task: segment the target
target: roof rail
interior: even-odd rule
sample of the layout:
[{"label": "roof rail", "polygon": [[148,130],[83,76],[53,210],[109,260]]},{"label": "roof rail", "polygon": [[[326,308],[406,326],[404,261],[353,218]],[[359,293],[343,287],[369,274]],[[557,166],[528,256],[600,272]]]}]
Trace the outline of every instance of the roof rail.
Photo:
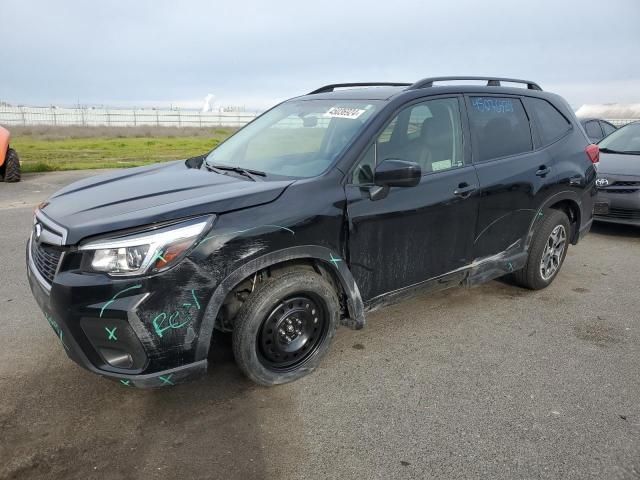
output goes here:
[{"label": "roof rail", "polygon": [[332,84],[326,85],[308,93],[308,95],[322,93],[333,92],[337,88],[355,87],[378,86],[412,86],[412,83],[386,82],[363,82],[359,83],[342,83]]},{"label": "roof rail", "polygon": [[434,82],[464,80],[476,80],[487,81],[487,86],[501,86],[501,82],[521,83],[526,84],[528,89],[541,91],[542,89],[538,84],[532,81],[518,79],[495,77],[471,76],[449,76],[447,77],[434,77],[422,79],[412,84],[407,90],[414,90],[416,89],[432,87]]}]

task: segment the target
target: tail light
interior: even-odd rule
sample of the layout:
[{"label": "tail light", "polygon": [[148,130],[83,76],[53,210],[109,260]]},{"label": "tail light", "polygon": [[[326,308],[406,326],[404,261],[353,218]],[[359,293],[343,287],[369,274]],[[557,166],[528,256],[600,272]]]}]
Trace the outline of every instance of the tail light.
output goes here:
[{"label": "tail light", "polygon": [[600,152],[599,150],[599,146],[595,144],[590,144],[585,148],[585,152],[591,161],[592,163],[597,164],[599,161],[599,156]]}]

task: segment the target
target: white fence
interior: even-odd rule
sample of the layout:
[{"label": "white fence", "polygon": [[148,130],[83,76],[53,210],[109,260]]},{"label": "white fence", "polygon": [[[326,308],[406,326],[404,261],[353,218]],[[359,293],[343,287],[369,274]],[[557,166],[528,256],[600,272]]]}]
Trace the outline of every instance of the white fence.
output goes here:
[{"label": "white fence", "polygon": [[59,126],[163,126],[186,127],[215,127],[219,126],[240,127],[257,117],[257,113],[241,112],[203,112],[191,110],[156,109],[118,109],[96,108],[23,107],[0,106],[0,125],[15,126],[32,126],[36,125]]},{"label": "white fence", "polygon": [[[143,109],[94,108],[26,107],[0,106],[0,125],[13,126],[33,126],[37,125],[56,126],[118,126],[122,127],[135,126],[207,127],[227,126],[232,127],[239,127],[243,126],[255,118],[259,113],[247,112],[203,112],[192,110],[158,109],[151,108]],[[618,127],[639,119],[608,119],[609,122]]]},{"label": "white fence", "polygon": [[617,127],[620,127],[632,122],[637,121],[638,121],[637,117],[636,119],[605,119],[612,124]]}]

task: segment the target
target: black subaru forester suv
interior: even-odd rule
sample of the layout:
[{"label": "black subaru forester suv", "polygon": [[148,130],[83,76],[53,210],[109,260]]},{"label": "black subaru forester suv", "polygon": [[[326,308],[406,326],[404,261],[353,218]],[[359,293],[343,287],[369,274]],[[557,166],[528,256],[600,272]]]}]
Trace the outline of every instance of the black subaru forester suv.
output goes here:
[{"label": "black subaru forester suv", "polygon": [[[365,325],[365,313],[420,289],[436,290],[454,286],[478,284],[503,275],[532,290],[547,287],[558,273],[570,243],[575,244],[591,227],[598,147],[590,144],[566,101],[530,81],[477,77],[428,78],[412,84],[384,83],[330,85],[277,105],[243,128],[213,151],[199,157],[127,170],[79,181],[57,192],[37,209],[27,249],[28,276],[33,294],[68,355],[81,366],[129,386],[146,387],[173,385],[204,373],[213,335],[231,331],[235,359],[246,375],[261,385],[288,383],[313,371],[326,353],[339,324],[358,329]],[[452,80],[483,80],[482,85],[451,85]],[[506,87],[505,82],[524,85]]]}]

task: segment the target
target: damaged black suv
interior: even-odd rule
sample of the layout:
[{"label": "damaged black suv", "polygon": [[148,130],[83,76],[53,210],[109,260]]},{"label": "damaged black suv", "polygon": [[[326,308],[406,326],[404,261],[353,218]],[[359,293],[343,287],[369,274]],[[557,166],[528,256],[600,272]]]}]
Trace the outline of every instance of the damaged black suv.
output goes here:
[{"label": "damaged black suv", "polygon": [[327,352],[339,323],[355,329],[365,326],[365,313],[416,290],[478,284],[507,274],[521,286],[540,290],[553,282],[568,250],[591,227],[598,146],[591,145],[567,103],[530,81],[479,77],[426,78],[415,83],[332,84],[277,105],[246,126],[210,153],[190,159],[125,170],[76,182],[56,193],[37,209],[26,253],[31,290],[68,355],[81,366],[130,386],[148,387],[172,385],[205,373],[213,335],[231,331],[235,359],[245,375],[261,385],[272,385],[292,381],[313,371]]}]

